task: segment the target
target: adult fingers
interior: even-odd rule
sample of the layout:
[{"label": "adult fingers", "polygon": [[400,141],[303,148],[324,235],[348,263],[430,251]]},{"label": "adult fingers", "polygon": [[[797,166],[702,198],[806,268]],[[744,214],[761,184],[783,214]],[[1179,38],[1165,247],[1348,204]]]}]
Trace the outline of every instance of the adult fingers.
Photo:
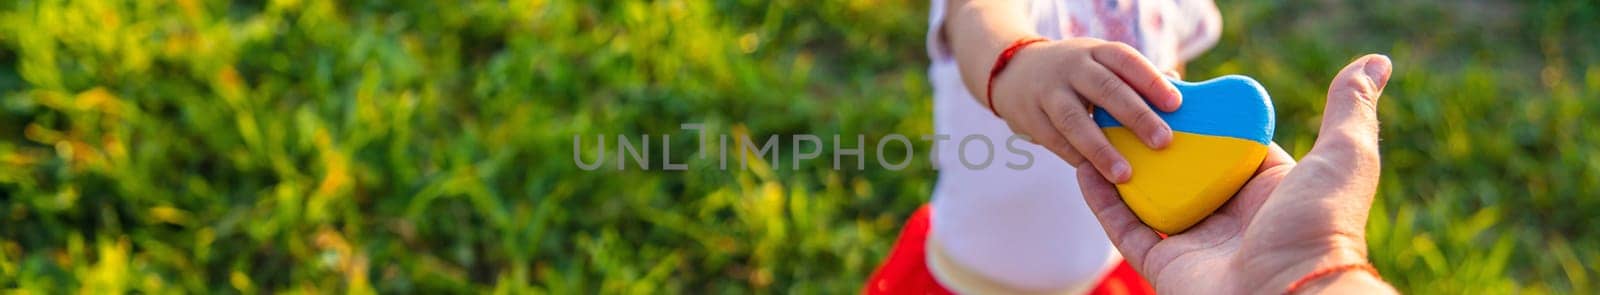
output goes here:
[{"label": "adult fingers", "polygon": [[1162,72],[1144,58],[1138,51],[1123,43],[1117,42],[1108,42],[1091,49],[1091,55],[1095,61],[1111,70],[1124,81],[1151,103],[1161,110],[1168,112],[1176,111],[1182,103],[1181,94],[1162,76]]},{"label": "adult fingers", "polygon": [[1272,143],[1264,159],[1249,181],[1234,197],[1226,207],[1247,222],[1252,220],[1266,201],[1270,198],[1272,191],[1277,188],[1287,174],[1294,166],[1295,162],[1293,158],[1276,143]]},{"label": "adult fingers", "polygon": [[1358,245],[1364,238],[1364,229],[1377,186],[1380,170],[1378,138],[1377,102],[1392,67],[1388,58],[1378,55],[1368,55],[1353,62],[1342,70],[1331,83],[1318,137],[1310,152],[1296,164],[1273,194],[1272,200],[1263,206],[1273,207],[1275,211],[1259,212],[1283,227],[1264,227],[1264,235],[1297,238],[1332,239]]},{"label": "adult fingers", "polygon": [[1109,142],[1097,125],[1093,122],[1085,108],[1077,102],[1077,98],[1065,91],[1060,91],[1057,95],[1047,98],[1042,105],[1043,109],[1052,125],[1067,140],[1071,147],[1079,153],[1093,166],[1109,179],[1117,183],[1122,183],[1131,178],[1131,166],[1115,149]]},{"label": "adult fingers", "polygon": [[1281,148],[1283,147],[1274,142],[1269,145],[1268,152],[1263,161],[1256,171],[1257,174],[1267,170],[1278,166],[1295,164],[1294,158]]},{"label": "adult fingers", "polygon": [[1069,83],[1078,94],[1109,113],[1119,122],[1141,138],[1145,145],[1153,149],[1163,148],[1170,143],[1172,135],[1170,128],[1138,95],[1124,80],[1104,67],[1097,64],[1087,64],[1082,67],[1079,72],[1072,76]]},{"label": "adult fingers", "polygon": [[1141,273],[1152,270],[1144,266],[1149,252],[1161,239],[1157,233],[1145,225],[1137,218],[1120,198],[1116,188],[1093,170],[1086,167],[1078,167],[1077,176],[1086,203],[1101,224],[1109,239],[1131,265],[1136,267]]},{"label": "adult fingers", "polygon": [[1318,137],[1308,158],[1314,157],[1327,164],[1346,167],[1333,167],[1359,179],[1365,178],[1369,180],[1365,191],[1374,190],[1379,166],[1377,102],[1390,75],[1392,65],[1387,57],[1380,55],[1368,55],[1348,65],[1335,77],[1330,88]]}]

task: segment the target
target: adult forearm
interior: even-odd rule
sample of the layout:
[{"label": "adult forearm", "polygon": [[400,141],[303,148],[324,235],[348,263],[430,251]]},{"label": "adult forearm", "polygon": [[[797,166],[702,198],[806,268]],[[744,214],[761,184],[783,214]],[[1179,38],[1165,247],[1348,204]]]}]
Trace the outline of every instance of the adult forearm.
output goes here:
[{"label": "adult forearm", "polygon": [[989,74],[997,55],[1012,42],[1021,38],[1037,36],[1020,1],[1008,0],[953,0],[948,2],[946,22],[942,33],[958,63],[963,82],[974,98],[983,102]]}]

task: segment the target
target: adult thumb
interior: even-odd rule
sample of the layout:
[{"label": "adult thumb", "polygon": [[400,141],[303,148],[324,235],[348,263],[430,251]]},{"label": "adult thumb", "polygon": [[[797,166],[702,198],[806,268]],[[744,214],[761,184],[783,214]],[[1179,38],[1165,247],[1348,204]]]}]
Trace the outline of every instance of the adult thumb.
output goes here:
[{"label": "adult thumb", "polygon": [[1377,114],[1378,101],[1390,75],[1392,66],[1390,59],[1382,55],[1372,54],[1363,57],[1348,65],[1335,77],[1330,86],[1322,123],[1313,151],[1315,155],[1329,157],[1332,162],[1358,165],[1358,171],[1362,168],[1377,168],[1379,120]]}]

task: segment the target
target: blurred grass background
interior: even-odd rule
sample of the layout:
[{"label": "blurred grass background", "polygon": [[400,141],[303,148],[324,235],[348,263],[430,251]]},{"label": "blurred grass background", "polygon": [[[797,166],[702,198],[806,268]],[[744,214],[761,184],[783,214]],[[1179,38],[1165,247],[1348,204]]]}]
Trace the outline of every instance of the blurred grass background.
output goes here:
[{"label": "blurred grass background", "polygon": [[[679,131],[680,123],[705,123],[710,134],[866,134],[868,143],[890,134],[931,134],[931,103],[923,44],[927,2],[910,0],[510,1],[101,1],[17,0],[0,5],[0,289],[52,293],[321,292],[702,293],[851,293],[886,254],[904,217],[927,199],[935,172],[920,160],[904,171],[833,169],[828,158],[723,172],[694,152],[695,134]],[[1281,121],[1276,140],[1297,156],[1311,147],[1328,79],[1349,60],[1368,51],[1390,54],[1397,70],[1382,102],[1384,175],[1369,235],[1371,257],[1386,279],[1406,291],[1425,293],[1600,293],[1600,153],[1600,55],[1600,4],[1586,0],[1514,1],[1323,1],[1221,0],[1226,30],[1219,46],[1188,66],[1190,79],[1235,73],[1256,76],[1273,93]],[[580,170],[571,161],[573,136],[673,135],[672,159],[689,162],[689,171]]]}]

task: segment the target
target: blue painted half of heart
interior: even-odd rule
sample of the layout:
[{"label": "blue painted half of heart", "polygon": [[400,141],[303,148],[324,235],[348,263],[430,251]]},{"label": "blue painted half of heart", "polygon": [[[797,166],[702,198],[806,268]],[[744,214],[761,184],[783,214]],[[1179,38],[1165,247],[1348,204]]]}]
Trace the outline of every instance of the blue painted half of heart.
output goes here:
[{"label": "blue painted half of heart", "polygon": [[[1172,112],[1155,111],[1174,131],[1198,134],[1239,138],[1266,144],[1270,143],[1274,130],[1274,112],[1270,98],[1264,87],[1254,79],[1240,75],[1228,75],[1201,82],[1189,82],[1172,79],[1168,79],[1181,93],[1183,100],[1179,110]],[[1093,118],[1100,128],[1123,126],[1102,108],[1096,108]]]}]

